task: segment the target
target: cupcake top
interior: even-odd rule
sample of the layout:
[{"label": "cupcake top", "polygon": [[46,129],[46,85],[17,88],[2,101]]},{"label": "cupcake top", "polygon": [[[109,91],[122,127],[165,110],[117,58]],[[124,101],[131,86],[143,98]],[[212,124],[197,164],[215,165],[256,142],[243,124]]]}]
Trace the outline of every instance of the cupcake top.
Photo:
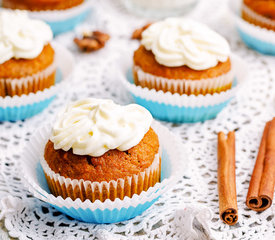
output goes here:
[{"label": "cupcake top", "polygon": [[269,18],[267,19],[275,20],[275,0],[244,0],[243,3],[257,13],[263,16],[264,17]]},{"label": "cupcake top", "polygon": [[33,59],[37,57],[42,51],[45,45],[46,45],[52,40],[53,36],[52,32],[49,26],[45,23],[39,20],[30,19],[25,11],[12,11],[2,10],[0,13],[0,64],[1,64],[13,58],[18,59]]},{"label": "cupcake top", "polygon": [[214,31],[209,28],[205,25],[187,18],[168,18],[164,20],[154,23],[142,33],[142,38],[141,43],[148,51],[152,51],[157,62],[162,65],[169,67],[173,67],[186,66],[195,70],[203,70],[215,67],[218,63],[227,61],[230,54],[230,48],[228,43],[224,38]]},{"label": "cupcake top", "polygon": [[50,138],[54,145],[54,149],[61,149],[65,151],[72,149],[73,153],[79,155],[89,155],[95,157],[101,156],[106,152],[112,149],[117,149],[121,151],[125,151],[133,147],[139,143],[150,128],[152,121],[152,117],[149,111],[142,107],[136,104],[132,104],[125,106],[121,106],[116,104],[111,100],[89,98],[77,101],[67,106],[65,110],[58,117],[53,127],[52,134]]}]

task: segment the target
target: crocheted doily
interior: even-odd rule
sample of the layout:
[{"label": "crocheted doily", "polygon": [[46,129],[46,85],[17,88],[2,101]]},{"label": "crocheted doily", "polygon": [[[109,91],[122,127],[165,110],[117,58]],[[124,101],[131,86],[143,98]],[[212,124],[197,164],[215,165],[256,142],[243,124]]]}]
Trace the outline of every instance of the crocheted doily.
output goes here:
[{"label": "crocheted doily", "polygon": [[[264,124],[275,115],[275,103],[274,98],[275,84],[275,60],[271,57],[261,55],[247,48],[241,41],[235,29],[227,7],[226,1],[214,0],[202,1],[191,14],[193,18],[200,20],[208,24],[228,39],[234,52],[247,62],[249,69],[246,84],[238,93],[235,99],[220,113],[216,119],[194,124],[181,124],[163,123],[182,139],[190,155],[190,162],[188,171],[176,185],[155,204],[140,216],[128,221],[116,224],[96,225],[76,221],[62,214],[47,204],[33,197],[22,185],[20,169],[17,167],[20,160],[20,152],[32,134],[34,130],[46,122],[53,120],[56,114],[67,102],[89,96],[94,97],[113,98],[116,102],[125,104],[133,101],[116,77],[116,73],[119,69],[118,59],[125,54],[130,54],[138,46],[138,42],[130,39],[131,34],[134,29],[143,25],[147,20],[131,16],[118,1],[109,0],[93,1],[94,9],[90,18],[73,32],[67,33],[57,37],[56,41],[68,47],[76,57],[76,67],[70,83],[58,96],[44,112],[27,120],[14,123],[8,122],[0,123],[0,196],[2,200],[0,204],[0,218],[4,219],[5,229],[11,237],[22,239],[156,239],[233,239],[262,239],[275,234],[274,206],[261,213],[257,213],[248,209],[245,204],[246,196],[251,173],[253,168]],[[221,222],[219,218],[219,211],[217,187],[217,167],[216,148],[218,131],[236,130],[236,174],[239,220],[236,226],[229,226]],[[80,53],[73,42],[73,38],[86,29],[93,30],[98,29],[107,32],[111,35],[111,39],[102,50],[90,54]],[[213,219],[210,213],[209,208],[213,213]],[[6,239],[4,234],[1,239]]]}]

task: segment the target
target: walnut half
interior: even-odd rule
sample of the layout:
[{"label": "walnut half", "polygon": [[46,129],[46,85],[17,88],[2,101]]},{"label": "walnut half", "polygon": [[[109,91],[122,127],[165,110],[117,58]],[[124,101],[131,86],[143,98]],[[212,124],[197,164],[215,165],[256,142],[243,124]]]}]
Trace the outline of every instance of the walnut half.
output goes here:
[{"label": "walnut half", "polygon": [[142,38],[142,32],[148,28],[152,23],[147,23],[147,24],[140,28],[136,29],[133,33],[131,38],[134,39],[141,40]]},{"label": "walnut half", "polygon": [[110,39],[110,36],[108,34],[98,31],[92,31],[94,32],[89,32],[83,33],[83,35],[82,39],[76,38],[74,38],[74,42],[78,45],[79,49],[85,52],[88,52],[95,51],[104,47],[106,42]]}]

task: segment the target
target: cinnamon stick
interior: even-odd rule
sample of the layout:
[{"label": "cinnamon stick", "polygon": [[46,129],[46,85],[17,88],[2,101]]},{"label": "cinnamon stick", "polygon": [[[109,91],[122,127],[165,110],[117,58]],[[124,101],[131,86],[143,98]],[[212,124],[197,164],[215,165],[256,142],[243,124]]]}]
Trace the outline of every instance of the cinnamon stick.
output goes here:
[{"label": "cinnamon stick", "polygon": [[219,201],[220,217],[225,223],[229,225],[233,225],[237,223],[238,219],[237,199],[236,194],[235,166],[235,135],[234,131],[228,133],[227,140],[224,133],[220,132],[218,135],[218,183]]},{"label": "cinnamon stick", "polygon": [[255,164],[253,172],[251,178],[248,192],[246,201],[246,205],[251,209],[259,212],[265,210],[271,206],[273,199],[274,190],[275,182],[275,117],[273,120],[267,123],[265,127],[259,149],[258,155]]}]

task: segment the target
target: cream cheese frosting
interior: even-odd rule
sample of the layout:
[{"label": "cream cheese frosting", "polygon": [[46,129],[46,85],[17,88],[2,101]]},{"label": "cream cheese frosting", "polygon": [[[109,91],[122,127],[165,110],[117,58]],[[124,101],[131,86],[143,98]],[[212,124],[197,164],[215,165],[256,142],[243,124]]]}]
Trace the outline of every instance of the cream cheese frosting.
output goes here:
[{"label": "cream cheese frosting", "polygon": [[89,155],[95,157],[101,156],[110,149],[117,149],[121,151],[125,151],[137,145],[142,139],[150,127],[153,119],[149,111],[137,104],[133,104],[122,106],[115,104],[112,100],[89,98],[86,99],[80,100],[68,105],[64,112],[59,115],[54,125],[50,139],[54,144],[54,149],[62,149],[65,151],[72,149],[74,154],[81,155]]},{"label": "cream cheese frosting", "polygon": [[185,65],[194,70],[203,70],[215,67],[219,62],[226,62],[230,54],[230,48],[228,42],[220,35],[205,25],[187,18],[166,18],[168,19],[154,23],[142,33],[142,39],[141,43],[148,51],[152,51],[157,62],[162,65],[170,67],[177,67]]},{"label": "cream cheese frosting", "polygon": [[53,36],[52,32],[49,26],[45,23],[39,20],[30,19],[26,12],[17,10],[17,11],[0,10],[0,64],[4,63],[12,58],[21,59],[33,59],[37,57],[42,51],[45,45],[49,43],[52,40]]}]

